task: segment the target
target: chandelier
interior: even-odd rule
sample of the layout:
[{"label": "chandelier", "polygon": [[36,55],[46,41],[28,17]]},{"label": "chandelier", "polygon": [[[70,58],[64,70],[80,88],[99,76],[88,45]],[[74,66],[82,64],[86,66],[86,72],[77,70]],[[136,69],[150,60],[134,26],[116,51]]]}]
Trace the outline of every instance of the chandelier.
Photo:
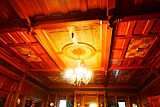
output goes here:
[{"label": "chandelier", "polygon": [[68,83],[79,86],[82,84],[80,83],[84,83],[86,86],[90,81],[92,76],[92,72],[87,70],[81,60],[78,60],[78,67],[74,68],[75,69],[70,69],[66,70],[64,77],[68,82]]}]

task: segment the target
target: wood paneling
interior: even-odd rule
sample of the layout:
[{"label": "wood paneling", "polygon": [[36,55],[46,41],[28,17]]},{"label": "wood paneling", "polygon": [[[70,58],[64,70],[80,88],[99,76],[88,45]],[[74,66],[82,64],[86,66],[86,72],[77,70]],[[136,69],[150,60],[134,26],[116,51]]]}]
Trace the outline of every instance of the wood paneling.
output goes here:
[{"label": "wood paneling", "polygon": [[[0,56],[2,59],[2,66],[7,67],[15,72],[20,75],[23,75],[18,71],[14,71],[14,67],[24,72],[28,71],[31,77],[26,77],[34,83],[34,78],[45,86],[52,88],[59,87],[72,88],[76,88],[75,86],[71,86],[65,81],[63,77],[65,69],[77,66],[77,59],[83,59],[85,64],[86,68],[93,71],[93,76],[92,80],[88,86],[82,86],[82,88],[103,88],[107,87],[112,88],[122,87],[127,88],[130,86],[131,88],[140,87],[138,84],[143,84],[146,79],[145,76],[150,77],[150,69],[154,69],[159,70],[160,66],[160,50],[159,45],[160,25],[159,0],[123,0],[118,2],[114,0],[76,0],[78,1],[70,0],[56,0],[52,1],[48,0],[40,0],[24,1],[14,0],[8,1],[2,0],[0,7]],[[80,46],[73,44],[74,41],[71,33],[73,32]],[[116,70],[120,70],[120,74],[115,78],[115,74],[112,72]],[[72,31],[68,30],[72,27]]]}]

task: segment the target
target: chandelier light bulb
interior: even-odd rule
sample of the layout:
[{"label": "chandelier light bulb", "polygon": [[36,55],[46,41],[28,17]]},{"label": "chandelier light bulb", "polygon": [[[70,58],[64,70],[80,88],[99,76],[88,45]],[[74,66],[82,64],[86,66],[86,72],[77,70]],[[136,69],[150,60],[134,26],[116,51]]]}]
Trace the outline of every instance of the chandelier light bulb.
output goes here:
[{"label": "chandelier light bulb", "polygon": [[71,69],[70,69],[66,71],[65,76],[67,78],[68,78],[73,74],[73,70]]},{"label": "chandelier light bulb", "polygon": [[79,66],[81,67],[78,67],[74,69],[70,69],[66,71],[64,76],[65,78],[68,82],[68,83],[79,86],[82,84],[80,83],[83,83],[87,85],[91,79],[92,75],[92,72],[87,70],[85,67]]}]

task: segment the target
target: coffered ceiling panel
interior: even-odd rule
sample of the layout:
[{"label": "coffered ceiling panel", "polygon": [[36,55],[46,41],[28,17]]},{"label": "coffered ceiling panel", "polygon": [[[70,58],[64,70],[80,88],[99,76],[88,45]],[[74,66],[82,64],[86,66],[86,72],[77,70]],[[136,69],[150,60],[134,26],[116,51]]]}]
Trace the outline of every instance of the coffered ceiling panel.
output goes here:
[{"label": "coffered ceiling panel", "polygon": [[[117,87],[124,88],[138,88],[154,73],[152,69],[159,70],[160,66],[160,15],[159,0],[121,0],[118,2],[115,0],[31,0],[27,1],[23,0],[1,0],[0,9],[0,56],[1,60],[0,64],[6,68],[19,73],[22,76],[24,72],[28,72],[27,78],[29,78],[33,83],[37,83],[33,80],[36,80],[49,88],[62,87],[69,88],[78,87],[69,85],[63,77],[64,75],[64,71],[68,68],[73,68],[78,66],[78,60],[82,60],[86,68],[94,72],[91,82],[86,86],[82,85],[83,88],[90,87],[107,88],[108,86],[111,88]],[[16,70],[20,68],[20,71]],[[119,71],[121,72],[114,72]]]},{"label": "coffered ceiling panel", "polygon": [[1,47],[3,47],[3,49],[1,49],[1,53],[2,52],[6,55],[7,55],[12,58],[12,59],[17,61],[17,63],[20,62],[24,67],[28,66],[30,70],[37,69],[52,68],[56,68],[57,70],[57,66],[56,65],[50,57],[46,52],[43,47],[39,44],[36,38],[31,34],[27,34],[27,32],[10,32],[8,33],[1,33],[0,39]]},{"label": "coffered ceiling panel", "polygon": [[120,50],[124,48],[125,40],[126,39],[115,39],[114,41],[114,45],[113,43],[114,47],[115,51],[116,49]]},{"label": "coffered ceiling panel", "polygon": [[[153,18],[154,19],[142,20],[136,20],[138,17],[134,20],[130,21],[125,21],[125,20],[117,24],[118,29],[117,30],[114,39],[112,47],[112,54],[111,65],[116,66],[125,66],[123,67],[131,66],[135,67],[138,66],[145,67],[145,66],[147,62],[147,66],[152,65],[153,65],[152,61],[158,54],[159,49],[156,48],[158,45],[159,37],[158,31],[159,32],[158,28],[159,24],[159,19]],[[154,50],[153,47],[155,47],[155,48]],[[141,18],[140,16],[139,18]]]},{"label": "coffered ceiling panel", "polygon": [[[77,60],[83,60],[86,66],[90,68],[99,68],[101,67],[102,49],[102,36],[100,33],[100,24],[83,25],[78,24],[80,25],[69,26],[65,26],[60,28],[54,29],[50,29],[44,30],[44,32],[46,37],[49,41],[53,48],[56,54],[63,62],[68,67],[73,67],[77,66]],[[77,43],[74,42],[76,41]]]},{"label": "coffered ceiling panel", "polygon": [[23,58],[28,62],[33,62],[31,61],[40,62],[42,61],[39,56],[34,53],[34,52],[30,47],[26,46],[17,46],[15,47],[11,47],[11,49],[18,53],[20,53],[20,56],[21,54]]},{"label": "coffered ceiling panel", "polygon": [[144,78],[146,78],[149,72],[150,71],[144,70],[131,70],[133,71],[129,70],[120,70],[118,75],[117,76],[115,75],[116,71],[110,71],[108,72],[108,76],[109,78],[107,82],[113,84],[119,84],[117,83],[124,84],[122,83],[126,84],[135,85],[139,84],[139,81],[143,81]]},{"label": "coffered ceiling panel", "polygon": [[126,53],[125,58],[138,57],[144,57],[144,56],[148,50],[154,42],[155,38],[151,37],[153,38],[149,38],[135,39],[131,39],[131,41],[130,41],[128,49]]}]

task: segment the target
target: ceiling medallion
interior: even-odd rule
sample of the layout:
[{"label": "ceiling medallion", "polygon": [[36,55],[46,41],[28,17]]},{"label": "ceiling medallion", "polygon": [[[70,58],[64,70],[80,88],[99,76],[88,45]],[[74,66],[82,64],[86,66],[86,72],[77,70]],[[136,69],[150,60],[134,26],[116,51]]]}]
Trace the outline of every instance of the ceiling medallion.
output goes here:
[{"label": "ceiling medallion", "polygon": [[63,55],[67,56],[69,58],[73,59],[77,61],[77,67],[74,67],[76,68],[66,70],[64,77],[68,82],[68,83],[79,86],[80,86],[82,82],[83,83],[86,85],[89,83],[92,77],[92,71],[88,71],[85,66],[84,61],[84,60],[89,58],[93,56],[94,54],[95,56],[96,50],[93,46],[92,46],[88,44],[82,42],[78,42],[76,37],[74,33],[70,31],[73,30],[73,26],[72,28],[68,28],[70,32],[70,36],[73,43],[68,44],[63,47],[62,50]]},{"label": "ceiling medallion", "polygon": [[96,51],[96,49],[92,46],[88,44],[80,42],[77,43],[79,44],[74,45],[76,44],[72,43],[65,45],[62,49],[62,53],[66,56],[72,59],[78,60],[81,59],[86,59],[90,58],[95,55]]}]

